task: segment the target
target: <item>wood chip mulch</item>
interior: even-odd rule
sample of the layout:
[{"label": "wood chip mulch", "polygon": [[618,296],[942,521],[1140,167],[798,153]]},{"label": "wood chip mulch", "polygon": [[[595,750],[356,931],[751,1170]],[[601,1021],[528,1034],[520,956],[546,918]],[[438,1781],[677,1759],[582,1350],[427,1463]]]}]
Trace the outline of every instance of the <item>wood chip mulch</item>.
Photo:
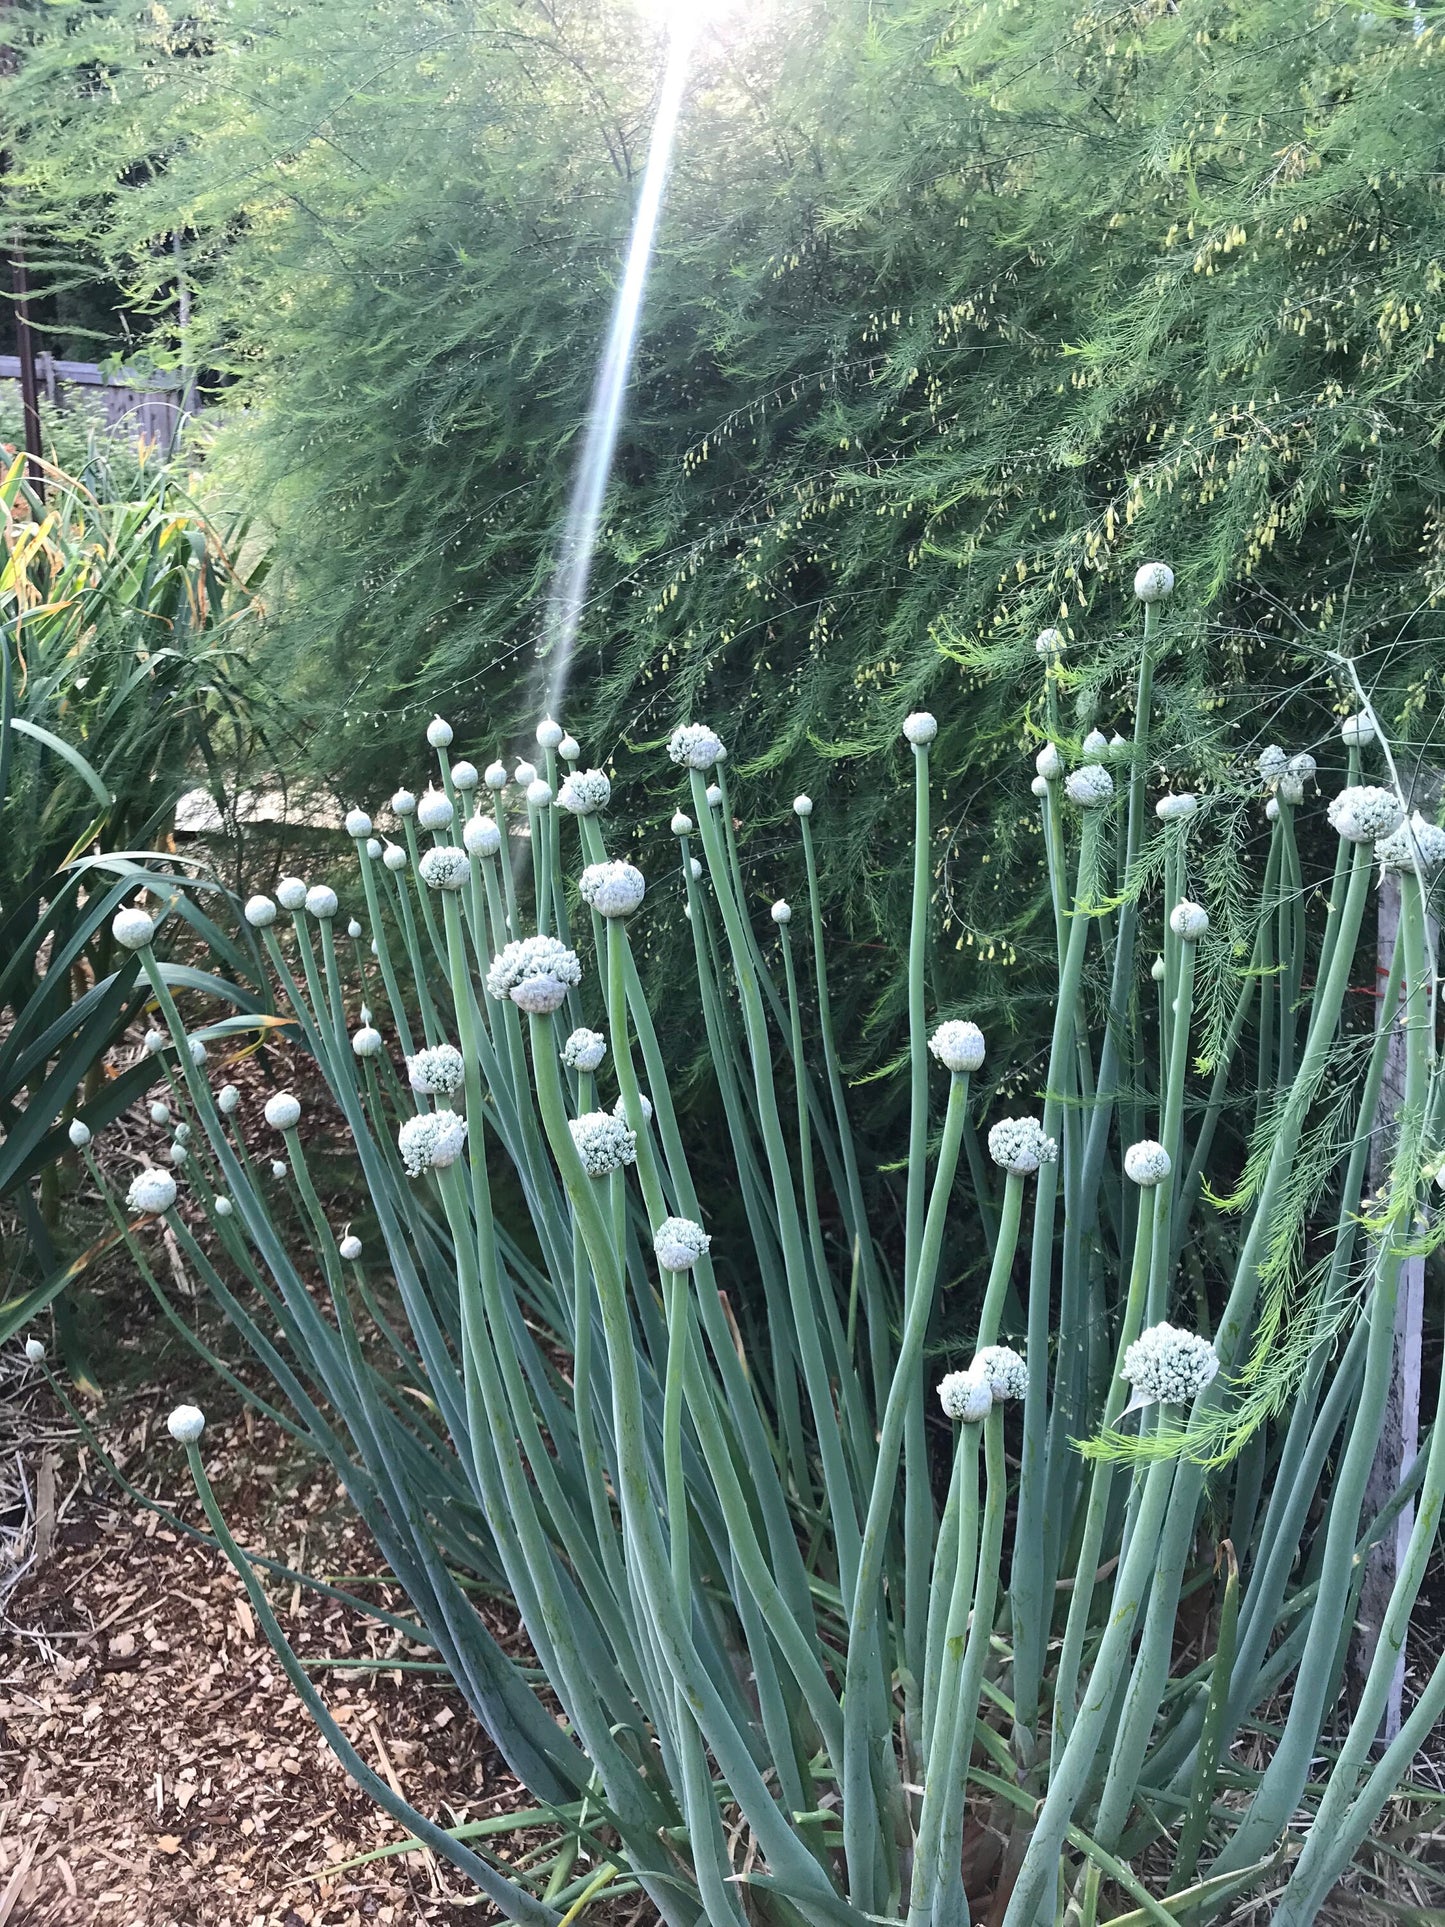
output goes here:
[{"label": "wood chip mulch", "polygon": [[[345,1775],[297,1703],[227,1561],[127,1500],[70,1436],[57,1451],[55,1413],[44,1391],[29,1394],[55,1494],[46,1551],[12,1590],[0,1629],[0,1927],[356,1927],[359,1923],[480,1921],[492,1913],[465,1882],[429,1854],[411,1853],[343,1871],[338,1864],[405,1837]],[[404,1670],[317,1673],[332,1709],[363,1756],[415,1805],[447,1825],[532,1804],[443,1676]],[[325,1474],[285,1466],[276,1436],[240,1416],[207,1439],[207,1459],[241,1543],[299,1569],[375,1573],[377,1557]],[[296,1650],[303,1655],[425,1657],[395,1629],[309,1590],[272,1578],[267,1591]],[[128,1400],[129,1477],[144,1463],[158,1468],[167,1501],[186,1519],[196,1516],[153,1398]],[[407,1603],[394,1587],[357,1588],[402,1614]],[[516,1834],[487,1842],[509,1858],[537,1839]],[[521,1635],[490,1602],[482,1608],[499,1637]]]}]

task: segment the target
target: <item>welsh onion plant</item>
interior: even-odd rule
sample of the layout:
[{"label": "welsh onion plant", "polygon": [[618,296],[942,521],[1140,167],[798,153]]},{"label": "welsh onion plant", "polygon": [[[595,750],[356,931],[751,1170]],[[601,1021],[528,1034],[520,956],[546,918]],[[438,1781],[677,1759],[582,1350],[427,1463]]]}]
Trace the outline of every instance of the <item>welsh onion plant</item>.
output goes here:
[{"label": "welsh onion plant", "polygon": [[[1298,834],[1315,760],[1271,751],[1259,761],[1269,840],[1244,956],[1195,897],[1214,819],[1235,832],[1230,798],[1149,795],[1151,686],[1172,574],[1152,563],[1135,580],[1144,618],[1130,739],[1061,740],[1062,638],[1039,639],[1048,740],[1034,785],[1054,906],[1058,991],[1047,1068],[1033,1108],[986,1123],[988,1193],[962,1170],[986,1040],[969,1020],[930,1011],[926,965],[933,891],[931,716],[908,717],[916,853],[908,986],[910,1122],[900,1239],[886,1237],[839,1071],[807,797],[796,800],[802,942],[786,899],[754,927],[724,743],[703,723],[682,724],[667,745],[682,788],[671,824],[737,1207],[725,1250],[668,1081],[630,928],[650,886],[603,834],[610,784],[550,718],[537,730],[542,767],[453,762],[449,726],[431,724],[436,781],[391,798],[399,842],[357,808],[347,818],[370,942],[331,889],[291,878],[245,909],[353,1144],[366,1196],[364,1234],[329,1217],[313,1174],[311,1120],[289,1091],[264,1106],[277,1145],[268,1176],[186,1038],[145,909],[122,912],[114,936],[140,957],[167,1032],[171,1158],[108,1201],[152,1290],[157,1217],[274,1377],[279,1421],[331,1459],[469,1704],[559,1831],[520,1869],[411,1809],[355,1755],[283,1634],[206,1481],[198,1410],[173,1416],[206,1510],[301,1698],[353,1775],[515,1921],[551,1924],[610,1882],[640,1887],[669,1923],[776,1920],[958,1927],[983,1900],[1004,1926],[1220,1918],[1269,1879],[1282,1923],[1313,1920],[1445,1703],[1439,1668],[1384,1754],[1372,1749],[1445,1492],[1445,1427],[1381,1514],[1363,1499],[1388,1394],[1401,1263],[1430,1242],[1426,1181],[1440,1161],[1442,1095],[1427,912],[1445,833],[1408,814],[1368,705],[1342,729],[1346,781],[1328,808],[1337,848],[1322,928],[1308,929]],[[1357,1711],[1334,1724],[1363,1555],[1410,1503],[1416,1520]],[[1398,877],[1403,915],[1376,1026],[1354,1028],[1346,1004],[1376,865]],[[961,1226],[990,1245],[986,1282],[954,1367],[931,1385],[947,1234]],[[467,1595],[477,1579],[506,1585],[564,1718],[489,1637]],[[1367,1158],[1392,1037],[1408,1063],[1387,1185],[1367,1194]],[[1244,1114],[1249,1154],[1219,1196],[1220,1123]],[[1233,1745],[1288,1700],[1264,1768],[1247,1771]],[[725,1281],[742,1279],[766,1307],[757,1329],[735,1317]]]}]

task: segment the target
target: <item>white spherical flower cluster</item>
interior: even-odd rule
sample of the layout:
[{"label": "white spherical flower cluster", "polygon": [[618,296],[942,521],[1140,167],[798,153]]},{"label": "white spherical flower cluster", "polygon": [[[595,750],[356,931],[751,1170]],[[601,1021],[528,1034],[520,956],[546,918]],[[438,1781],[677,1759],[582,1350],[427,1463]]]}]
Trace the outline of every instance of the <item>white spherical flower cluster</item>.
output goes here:
[{"label": "white spherical flower cluster", "polygon": [[381,1055],[383,1047],[383,1039],[381,1033],[370,1024],[359,1027],[352,1037],[351,1046],[356,1057],[362,1059]]},{"label": "white spherical flower cluster", "polygon": [[488,788],[499,793],[506,788],[509,779],[506,767],[499,759],[489,764],[484,772],[483,780]]},{"label": "white spherical flower cluster", "polygon": [[391,807],[394,814],[400,818],[410,817],[416,812],[417,800],[415,794],[403,786],[395,792],[391,799]]},{"label": "white spherical flower cluster", "polygon": [[984,1062],[986,1046],[983,1032],[971,1020],[945,1020],[937,1027],[929,1040],[928,1047],[933,1056],[950,1072],[960,1074],[977,1070]]},{"label": "white spherical flower cluster", "polygon": [[1051,662],[1056,662],[1065,649],[1065,641],[1058,628],[1050,627],[1042,630],[1037,637],[1034,645],[1036,654]]},{"label": "white spherical flower cluster", "polygon": [[359,840],[369,838],[372,831],[372,821],[369,815],[358,806],[353,806],[346,814],[343,824],[348,835]]},{"label": "white spherical flower cluster", "polygon": [[348,1233],[340,1241],[338,1247],[338,1253],[343,1260],[354,1261],[360,1258],[362,1251],[362,1241],[353,1234]]},{"label": "white spherical flower cluster", "polygon": [[611,800],[611,781],[603,771],[594,769],[585,771],[572,771],[561,784],[557,798],[558,806],[575,816],[589,816],[605,809]]},{"label": "white spherical flower cluster", "polygon": [[1048,742],[1038,752],[1035,759],[1035,765],[1038,776],[1047,782],[1058,779],[1064,772],[1064,762],[1061,754],[1054,742]]},{"label": "white spherical flower cluster", "polygon": [[1156,817],[1162,822],[1169,823],[1187,820],[1197,813],[1199,806],[1198,797],[1191,793],[1183,792],[1161,796],[1155,804]]},{"label": "white spherical flower cluster", "polygon": [[[78,1117],[72,1119],[68,1127],[67,1134],[71,1145],[79,1150],[89,1145],[92,1140],[92,1133],[88,1125]],[[167,1120],[170,1115],[167,1110]]]},{"label": "white spherical flower cluster", "polygon": [[404,846],[388,841],[383,850],[382,861],[387,870],[395,875],[407,867],[409,860],[408,852]]},{"label": "white spherical flower cluster", "polygon": [[453,764],[451,772],[453,786],[458,792],[469,794],[479,786],[480,774],[474,764],[466,760],[462,760]]},{"label": "white spherical flower cluster", "polygon": [[1298,752],[1288,760],[1288,775],[1303,784],[1316,779],[1317,773],[1317,760],[1310,752]]},{"label": "white spherical flower cluster", "polygon": [[445,792],[434,788],[429,788],[417,803],[417,820],[420,827],[430,832],[440,831],[450,826],[454,818],[454,807]]},{"label": "white spherical flower cluster", "polygon": [[1058,1155],[1056,1139],[1045,1134],[1042,1126],[1035,1118],[1003,1119],[989,1130],[988,1141],[990,1155],[997,1164],[1013,1175],[1026,1176],[1036,1172],[1041,1164],[1056,1162]]},{"label": "white spherical flower cluster", "polygon": [[301,1104],[294,1094],[284,1091],[275,1093],[265,1103],[264,1114],[267,1124],[279,1131],[294,1129],[301,1117]]},{"label": "white spherical flower cluster", "polygon": [[1147,604],[1155,603],[1168,598],[1173,592],[1175,585],[1174,573],[1169,566],[1160,562],[1151,562],[1143,565],[1137,570],[1134,579],[1134,593],[1139,600]]},{"label": "white spherical flower cluster", "polygon": [[1153,1140],[1141,1140],[1128,1147],[1124,1156],[1124,1170],[1129,1179],[1141,1187],[1150,1188],[1160,1184],[1170,1175],[1172,1164],[1169,1154],[1163,1145]]},{"label": "white spherical flower cluster", "polygon": [[1403,823],[1405,811],[1394,791],[1371,785],[1358,785],[1345,788],[1332,799],[1328,807],[1329,820],[1340,836],[1347,841],[1359,844],[1376,842],[1391,835]]},{"label": "white spherical flower cluster", "polygon": [[290,912],[296,912],[303,908],[306,900],[308,886],[302,879],[292,876],[286,876],[279,880],[276,887],[276,898],[281,907]]},{"label": "white spherical flower cluster", "polygon": [[539,810],[550,806],[553,800],[553,793],[550,785],[545,779],[537,777],[527,785],[526,800],[530,808]]},{"label": "white spherical flower cluster", "polygon": [[244,910],[246,921],[254,928],[264,928],[274,924],[278,913],[276,903],[269,897],[263,894],[256,894],[247,900]]},{"label": "white spherical flower cluster", "polygon": [[1364,748],[1377,739],[1377,730],[1373,715],[1366,710],[1343,719],[1340,726],[1341,738],[1347,748]]},{"label": "white spherical flower cluster", "polygon": [[[653,1106],[649,1097],[644,1093],[638,1092],[638,1101],[643,1121],[650,1121],[653,1116]],[[619,1096],[613,1108],[613,1115],[624,1121],[628,1122],[627,1103],[625,1097]]]},{"label": "white spherical flower cluster", "polygon": [[689,1270],[709,1251],[711,1239],[699,1224],[686,1218],[667,1217],[659,1226],[654,1235],[654,1251],[661,1269],[678,1274]]},{"label": "white spherical flower cluster", "polygon": [[309,889],[305,901],[305,909],[317,920],[329,920],[335,917],[338,909],[338,900],[336,892],[328,886],[316,885]]},{"label": "white spherical flower cluster", "polygon": [[579,878],[579,890],[583,900],[605,918],[618,918],[630,916],[639,908],[644,898],[646,887],[642,873],[634,866],[624,861],[609,861],[589,865]]},{"label": "white spherical flower cluster", "polygon": [[1097,764],[1103,762],[1108,755],[1110,747],[1109,740],[1099,729],[1091,729],[1084,738],[1081,744],[1081,757],[1085,764]]},{"label": "white spherical flower cluster", "polygon": [[576,954],[554,937],[539,935],[509,942],[494,960],[485,980],[488,993],[497,1001],[510,997],[526,1009],[557,1009],[564,1000],[566,988],[581,982],[581,966]]},{"label": "white spherical flower cluster", "polygon": [[1135,1403],[1190,1404],[1218,1373],[1219,1359],[1213,1347],[1205,1338],[1162,1322],[1144,1331],[1126,1350],[1120,1373],[1133,1388]]},{"label": "white spherical flower cluster", "polygon": [[134,1214],[145,1215],[158,1215],[170,1209],[176,1200],[177,1192],[176,1182],[171,1173],[151,1166],[140,1171],[132,1181],[127,1192],[127,1210]]},{"label": "white spherical flower cluster", "polygon": [[1114,781],[1108,769],[1099,764],[1086,764],[1070,773],[1064,786],[1069,799],[1078,807],[1085,810],[1103,807],[1114,794]]},{"label": "white spherical flower cluster", "polygon": [[240,1093],[237,1087],[228,1083],[222,1087],[217,1096],[217,1107],[222,1114],[229,1116],[237,1110],[240,1100]]},{"label": "white spherical flower cluster", "polygon": [[984,1378],[988,1384],[994,1402],[1021,1400],[1027,1392],[1028,1372],[1024,1358],[1013,1348],[995,1344],[983,1348],[976,1354],[970,1370]]},{"label": "white spherical flower cluster", "polygon": [[722,741],[710,727],[700,724],[683,724],[674,730],[669,740],[667,753],[673,762],[682,767],[704,771],[710,770],[723,756]]},{"label": "white spherical flower cluster", "polygon": [[601,1178],[626,1165],[634,1164],[636,1157],[636,1137],[623,1120],[608,1112],[594,1111],[568,1122],[572,1138],[588,1175],[593,1178]]},{"label": "white spherical flower cluster", "polygon": [[419,1114],[406,1120],[398,1131],[398,1147],[406,1173],[412,1177],[422,1176],[429,1169],[444,1169],[455,1163],[462,1154],[467,1130],[466,1120],[452,1110],[438,1110]]},{"label": "white spherical flower cluster", "polygon": [[418,867],[422,879],[431,889],[454,893],[462,888],[470,876],[470,860],[465,850],[452,844],[435,845],[422,854]]},{"label": "white spherical flower cluster", "polygon": [[127,950],[138,951],[149,946],[154,936],[155,923],[151,916],[141,909],[132,907],[120,910],[112,920],[111,929],[114,940]]},{"label": "white spherical flower cluster", "polygon": [[[777,925],[784,926],[790,924],[792,917],[791,905],[784,899],[779,899],[772,904],[770,913],[772,921]],[[700,874],[700,869],[693,874]]]},{"label": "white spherical flower cluster", "polygon": [[945,1415],[966,1424],[979,1424],[988,1416],[993,1404],[992,1388],[985,1374],[971,1370],[947,1374],[938,1384],[938,1396]]},{"label": "white spherical flower cluster", "polygon": [[1271,744],[1261,751],[1256,760],[1256,767],[1261,780],[1267,784],[1274,784],[1285,774],[1289,766],[1288,757],[1282,746]]},{"label": "white spherical flower cluster", "polygon": [[451,726],[437,714],[427,726],[426,737],[429,746],[435,749],[446,748],[452,743],[454,733]]},{"label": "white spherical flower cluster", "polygon": [[198,1442],[204,1430],[205,1420],[201,1409],[188,1404],[181,1404],[174,1408],[168,1416],[167,1428],[173,1440],[184,1445]]},{"label": "white spherical flower cluster", "polygon": [[565,731],[552,717],[548,716],[539,723],[535,732],[536,742],[545,750],[559,748],[564,739]]},{"label": "white spherical flower cluster", "polygon": [[605,1059],[607,1045],[604,1034],[585,1027],[579,1027],[569,1034],[561,1048],[561,1060],[566,1067],[577,1072],[594,1073]]},{"label": "white spherical flower cluster", "polygon": [[464,1080],[464,1065],[461,1052],[450,1044],[441,1044],[423,1049],[406,1059],[409,1085],[413,1092],[425,1095],[451,1095],[461,1088]]},{"label": "white spherical flower cluster", "polygon": [[937,718],[929,712],[921,711],[910,714],[902,724],[902,732],[906,740],[915,747],[925,747],[936,739],[938,732]]},{"label": "white spherical flower cluster", "polygon": [[502,837],[499,827],[490,815],[478,814],[469,818],[463,829],[463,845],[468,853],[488,858],[495,856],[501,847]]},{"label": "white spherical flower cluster", "polygon": [[1275,798],[1279,802],[1291,807],[1297,807],[1304,802],[1304,785],[1302,781],[1287,771],[1279,780],[1276,786]]},{"label": "white spherical flower cluster", "polygon": [[1431,875],[1445,865],[1445,829],[1429,823],[1416,811],[1408,822],[1404,822],[1390,835],[1376,842],[1375,856],[1386,869],[1398,872],[1413,872],[1417,867],[1427,875]]},{"label": "white spherical flower cluster", "polygon": [[1208,913],[1205,907],[1186,899],[1176,905],[1170,915],[1170,927],[1176,937],[1187,943],[1197,942],[1208,932],[1210,925]]}]

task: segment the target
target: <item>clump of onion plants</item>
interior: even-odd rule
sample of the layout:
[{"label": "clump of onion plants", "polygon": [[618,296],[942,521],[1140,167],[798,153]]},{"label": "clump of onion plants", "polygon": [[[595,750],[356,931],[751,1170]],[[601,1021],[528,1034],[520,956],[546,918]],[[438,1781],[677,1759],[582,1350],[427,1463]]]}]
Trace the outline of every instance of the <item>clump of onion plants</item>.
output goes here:
[{"label": "clump of onion plants", "polygon": [[[552,1924],[606,1884],[641,1889],[667,1922],[960,1925],[985,1889],[1006,1924],[1225,1918],[1268,1881],[1281,1923],[1312,1920],[1445,1703],[1438,1671],[1384,1753],[1372,1747],[1433,1538],[1445,1476],[1445,1426],[1383,1514],[1366,1514],[1365,1487],[1387,1402],[1401,1261],[1430,1239],[1426,1188],[1443,1140],[1426,915],[1445,835],[1406,813],[1369,714],[1347,721],[1327,828],[1337,853],[1317,928],[1308,923],[1297,825],[1322,777],[1311,754],[1266,753],[1254,789],[1268,834],[1249,955],[1216,929],[1203,881],[1214,797],[1151,794],[1151,687],[1173,575],[1152,563],[1135,583],[1145,613],[1130,734],[1069,744],[1059,722],[1065,639],[1039,639],[1046,742],[1033,783],[1054,906],[1056,997],[1047,1066],[1004,1116],[977,1097],[988,1044],[973,1021],[929,1006],[934,718],[904,721],[915,821],[908,987],[908,1139],[896,1238],[853,1127],[834,1031],[807,796],[796,798],[793,897],[755,918],[724,742],[702,721],[673,732],[678,808],[644,865],[607,846],[610,782],[548,718],[532,765],[453,763],[449,725],[432,723],[433,781],[390,799],[388,835],[353,809],[354,883],[341,893],[291,877],[246,908],[355,1151],[355,1224],[334,1222],[313,1177],[311,1119],[289,1091],[264,1103],[275,1152],[256,1160],[223,1069],[192,1052],[143,908],[115,920],[151,976],[176,1158],[160,1159],[109,1204],[152,1290],[156,1217],[272,1375],[276,1416],[335,1465],[459,1689],[551,1824],[536,1855],[503,1866],[478,1828],[449,1829],[409,1808],[357,1758],[284,1638],[206,1483],[199,1411],[174,1417],[209,1515],[298,1691],[351,1772],[515,1921]],[[694,1166],[649,1002],[684,990],[643,981],[632,920],[685,914],[727,1145]],[[1364,1550],[1413,1499],[1416,1522],[1357,1711],[1332,1727]],[[1341,1021],[1376,871],[1398,876],[1403,909],[1379,1027],[1365,1036]],[[989,1256],[967,1339],[939,1358],[944,1252],[962,1237]],[[1400,1027],[1407,1069],[1388,1184],[1366,1195],[1367,1156],[1390,1038]],[[480,1577],[515,1599],[545,1686],[493,1642],[466,1589]],[[1258,1119],[1229,1197],[1209,1185],[1223,1117]],[[1286,1706],[1262,1768],[1236,1757],[1235,1742]]]}]

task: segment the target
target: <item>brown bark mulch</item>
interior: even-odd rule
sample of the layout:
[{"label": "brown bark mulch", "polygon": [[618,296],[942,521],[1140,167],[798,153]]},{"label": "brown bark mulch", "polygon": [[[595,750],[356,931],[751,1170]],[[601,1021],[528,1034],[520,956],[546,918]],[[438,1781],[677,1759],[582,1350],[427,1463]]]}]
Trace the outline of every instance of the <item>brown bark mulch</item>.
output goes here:
[{"label": "brown bark mulch", "polygon": [[[30,1568],[11,1592],[0,1629],[0,1927],[357,1927],[358,1923],[479,1921],[491,1913],[466,1882],[428,1853],[410,1853],[346,1870],[339,1864],[406,1837],[347,1777],[298,1704],[227,1560],[127,1500],[57,1418],[48,1393],[29,1384],[17,1399],[32,1416]],[[443,1675],[398,1669],[315,1674],[337,1718],[364,1758],[413,1804],[445,1826],[532,1805]],[[240,1542],[300,1570],[375,1574],[377,1557],[326,1473],[286,1466],[277,1434],[240,1416],[207,1433],[206,1460]],[[299,1654],[390,1659],[427,1657],[395,1629],[315,1592],[272,1577],[267,1592]],[[106,1432],[138,1484],[140,1463],[158,1467],[165,1500],[186,1519],[198,1513],[155,1397],[133,1397],[118,1440],[113,1419]],[[407,1603],[397,1589],[371,1584],[356,1589],[401,1614]],[[484,1606],[494,1632],[518,1644],[522,1635],[503,1611]],[[538,1837],[494,1837],[488,1848],[508,1858]],[[49,1517],[34,1503],[49,1488]],[[20,1424],[13,1394],[7,1426]]]}]

